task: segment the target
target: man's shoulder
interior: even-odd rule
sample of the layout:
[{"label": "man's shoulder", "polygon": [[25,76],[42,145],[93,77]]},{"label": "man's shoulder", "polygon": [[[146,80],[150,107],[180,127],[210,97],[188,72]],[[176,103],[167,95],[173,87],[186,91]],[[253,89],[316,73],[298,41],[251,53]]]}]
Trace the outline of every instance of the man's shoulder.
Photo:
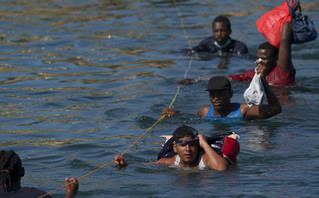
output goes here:
[{"label": "man's shoulder", "polygon": [[162,158],[160,159],[155,163],[160,164],[170,165],[174,163],[176,158],[176,155],[170,158]]},{"label": "man's shoulder", "polygon": [[295,70],[293,70],[293,73],[291,73],[285,70],[278,65],[275,66],[272,70],[266,77],[267,80],[270,85],[283,86],[293,86],[295,83]]},{"label": "man's shoulder", "polygon": [[210,103],[209,105],[205,105],[200,108],[201,109],[209,109],[211,107]]},{"label": "man's shoulder", "polygon": [[211,35],[210,37],[208,37],[204,39],[197,45],[192,48],[193,51],[198,52],[211,52],[215,50],[214,47],[213,42],[214,44],[214,39]]},{"label": "man's shoulder", "polygon": [[[47,193],[37,188],[33,187],[22,187],[16,191],[7,193],[5,192],[0,191],[0,197],[8,197],[12,198],[25,197],[38,197]],[[50,198],[51,197],[50,195],[46,196],[46,197]]]},{"label": "man's shoulder", "polygon": [[205,117],[208,111],[211,106],[212,105],[204,105],[206,106],[202,106],[198,111],[197,114],[200,116]]},{"label": "man's shoulder", "polygon": [[294,68],[292,72],[287,71],[284,69],[283,69],[279,64],[275,66],[271,72],[273,72],[277,71],[285,73],[289,73],[293,75],[297,74],[296,73],[296,71]]},{"label": "man's shoulder", "polygon": [[237,49],[241,51],[241,53],[248,53],[248,49],[246,44],[244,42],[230,38],[233,48]]},{"label": "man's shoulder", "polygon": [[[21,190],[21,192],[29,195],[36,195],[40,196],[41,195],[46,194],[46,192],[40,189],[33,187],[22,187]],[[50,197],[52,196],[47,196]]]},{"label": "man's shoulder", "polygon": [[247,103],[241,103],[240,106],[240,111],[242,115],[242,116],[245,120],[246,117],[246,114],[247,112],[250,108]]},{"label": "man's shoulder", "polygon": [[237,45],[242,45],[246,46],[246,44],[242,41],[235,39],[230,38],[233,43]]},{"label": "man's shoulder", "polygon": [[247,103],[240,103],[240,109],[243,110],[248,107],[249,107]]}]

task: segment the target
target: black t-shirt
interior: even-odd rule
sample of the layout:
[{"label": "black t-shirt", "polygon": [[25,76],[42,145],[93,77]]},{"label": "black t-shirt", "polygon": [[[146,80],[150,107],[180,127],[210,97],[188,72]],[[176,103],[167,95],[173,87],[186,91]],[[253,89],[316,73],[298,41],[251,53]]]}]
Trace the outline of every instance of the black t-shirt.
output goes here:
[{"label": "black t-shirt", "polygon": [[[38,197],[43,195],[47,193],[39,189],[32,187],[22,187],[16,191],[12,191],[8,192],[8,193],[1,189],[0,190],[0,198],[38,198]],[[44,197],[47,198],[51,198],[50,194]]]},{"label": "black t-shirt", "polygon": [[222,48],[221,48],[214,44],[215,41],[213,36],[211,36],[198,43],[200,44],[196,46],[191,49],[195,52],[207,52],[219,54],[226,54],[239,55],[248,53],[248,51],[247,47],[243,42],[235,40],[230,38],[230,43],[226,46]]}]

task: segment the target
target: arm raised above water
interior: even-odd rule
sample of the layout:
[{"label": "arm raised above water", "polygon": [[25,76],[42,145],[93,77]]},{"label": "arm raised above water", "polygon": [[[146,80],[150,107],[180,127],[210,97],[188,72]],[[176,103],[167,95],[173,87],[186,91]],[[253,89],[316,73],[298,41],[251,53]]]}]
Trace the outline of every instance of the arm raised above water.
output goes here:
[{"label": "arm raised above water", "polygon": [[199,134],[201,135],[198,135],[200,147],[204,149],[205,153],[203,155],[204,164],[212,169],[222,171],[227,170],[229,164],[226,159],[217,154],[213,149],[207,142],[204,135],[203,134]]}]

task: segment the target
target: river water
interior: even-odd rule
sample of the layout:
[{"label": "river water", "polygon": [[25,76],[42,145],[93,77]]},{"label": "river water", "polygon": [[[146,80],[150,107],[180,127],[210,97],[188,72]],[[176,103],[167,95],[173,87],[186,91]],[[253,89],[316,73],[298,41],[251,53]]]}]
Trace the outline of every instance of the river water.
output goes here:
[{"label": "river water", "polygon": [[[256,29],[255,22],[264,13],[280,5],[282,1],[266,0],[262,2],[249,0],[238,1],[230,0],[220,1],[196,0],[170,1],[152,0],[118,1],[104,0],[46,0],[1,0],[0,5],[1,12],[0,45],[0,88],[1,114],[0,145],[2,150],[14,149],[20,156],[26,169],[26,174],[22,181],[22,186],[35,186],[48,192],[64,185],[64,178],[73,176],[79,178],[113,160],[114,156],[122,153],[160,118],[162,109],[170,105],[177,91],[177,82],[186,76],[191,78],[201,75],[229,75],[253,68],[256,49],[265,39]],[[124,170],[119,170],[112,164],[80,180],[80,189],[76,197],[317,197],[319,193],[319,150],[319,102],[319,43],[318,39],[311,42],[292,46],[293,63],[297,71],[296,79],[297,85],[293,88],[276,88],[276,92],[280,97],[283,113],[266,120],[252,121],[209,121],[189,115],[166,118],[156,125],[126,153],[125,157],[130,165]],[[232,130],[240,135],[241,150],[237,165],[224,172],[173,169],[152,164],[155,160],[164,140],[161,135],[170,134],[181,124],[191,125],[206,136]],[[245,42],[249,49],[249,57],[231,57],[226,68],[218,68],[219,64],[226,61],[218,57],[203,58],[197,55],[191,63],[190,57],[181,55],[180,51],[198,43],[204,38],[211,35],[210,23],[218,14],[227,14],[232,22],[232,38]],[[187,86],[181,86],[173,107],[187,113],[194,113],[203,105],[209,104],[206,88],[207,81]],[[303,0],[302,4],[303,12],[311,18],[317,27],[319,23],[319,3],[314,0]],[[231,101],[244,102],[242,95],[249,83],[233,82],[234,96]],[[64,189],[53,193],[52,197],[64,197]]]}]

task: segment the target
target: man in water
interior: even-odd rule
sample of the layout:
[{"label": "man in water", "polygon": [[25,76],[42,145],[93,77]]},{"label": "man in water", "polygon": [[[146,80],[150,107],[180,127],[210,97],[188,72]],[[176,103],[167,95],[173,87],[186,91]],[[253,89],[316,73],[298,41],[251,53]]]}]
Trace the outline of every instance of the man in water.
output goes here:
[{"label": "man in water", "polygon": [[[257,74],[260,74],[260,78],[267,98],[268,104],[262,104],[254,106],[249,106],[245,103],[232,103],[231,100],[233,93],[230,81],[225,77],[221,76],[217,76],[210,79],[208,85],[207,91],[209,92],[209,97],[211,104],[201,107],[198,111],[196,115],[207,118],[232,118],[252,120],[253,119],[266,119],[271,117],[277,114],[281,113],[282,109],[277,97],[274,93],[266,80],[265,75],[265,67],[256,67]],[[180,112],[174,109],[164,108],[162,114],[169,117],[176,114],[180,114]]]},{"label": "man in water", "polygon": [[[291,22],[285,22],[282,28],[281,35],[280,45],[279,50],[268,42],[262,43],[258,48],[256,56],[256,61],[257,67],[261,67],[265,68],[265,74],[266,78],[270,85],[281,86],[293,86],[295,83],[295,76],[296,72],[291,59],[291,43],[292,35]],[[227,78],[232,80],[239,81],[251,81],[255,73],[255,69],[251,69],[243,73],[234,75],[227,76]],[[185,79],[179,82],[179,84],[189,84],[198,82],[202,80],[207,80],[210,78],[204,77],[200,77],[196,79]]]},{"label": "man in water", "polygon": [[[38,197],[42,196],[46,194],[45,192],[39,189],[32,187],[21,187],[21,179],[24,175],[25,171],[20,158],[13,150],[7,151],[0,151],[0,198],[13,197]],[[65,181],[66,186],[65,187],[65,198],[73,198],[76,196],[79,186],[78,182],[76,178],[69,178],[71,179],[66,178]],[[47,198],[52,197],[49,195],[44,196]]]},{"label": "man in water", "polygon": [[231,38],[230,35],[232,33],[231,24],[228,18],[228,17],[220,15],[215,18],[212,23],[212,28],[213,36],[211,36],[205,39],[199,43],[199,44],[188,51],[189,53],[198,52],[207,52],[220,55],[228,54],[231,55],[236,55],[247,54],[248,52],[247,46],[242,42]]},{"label": "man in water", "polygon": [[[230,164],[236,162],[236,157],[239,152],[239,145],[236,140],[240,137],[236,134],[233,134],[227,137],[226,138],[224,144],[227,144],[227,148],[221,156],[216,152],[213,149],[207,142],[204,135],[196,135],[198,134],[197,130],[191,127],[187,126],[181,126],[176,129],[173,134],[173,147],[176,154],[174,156],[167,158],[162,158],[157,161],[156,164],[172,165],[177,166],[189,168],[194,168],[203,169],[207,167],[216,170],[222,171],[227,169]],[[125,167],[128,165],[125,161],[123,156],[118,155],[114,157],[114,163],[121,167]],[[200,147],[204,152],[200,152]]]},{"label": "man in water", "polygon": [[[279,50],[268,42],[266,42],[260,45],[257,51],[256,59],[256,63],[258,67],[264,67],[266,71],[266,77],[269,84],[279,86],[293,86],[295,83],[295,74],[296,72],[293,65],[291,58],[291,45],[292,35],[291,22],[285,22],[282,28],[281,35],[281,40]],[[254,68],[241,74],[233,75],[228,76],[229,79],[239,81],[251,81],[254,75]]]}]

